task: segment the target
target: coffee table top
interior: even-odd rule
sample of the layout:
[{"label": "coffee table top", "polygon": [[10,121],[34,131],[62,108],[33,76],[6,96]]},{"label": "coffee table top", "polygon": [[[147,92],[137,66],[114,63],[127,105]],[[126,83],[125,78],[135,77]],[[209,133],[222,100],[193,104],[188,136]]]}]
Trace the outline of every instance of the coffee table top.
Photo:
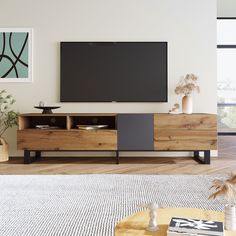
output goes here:
[{"label": "coffee table top", "polygon": [[[158,209],[158,220],[159,230],[155,232],[150,232],[146,230],[149,220],[149,212],[145,211],[139,212],[128,217],[119,222],[116,226],[115,231],[115,236],[136,236],[147,235],[152,236],[150,235],[161,236],[166,236],[169,223],[172,217],[178,217],[200,219],[207,220],[224,221],[224,214],[221,212],[206,210],[199,209],[195,208],[166,208],[164,209]],[[225,231],[225,236],[235,236],[236,232],[230,231]]]}]

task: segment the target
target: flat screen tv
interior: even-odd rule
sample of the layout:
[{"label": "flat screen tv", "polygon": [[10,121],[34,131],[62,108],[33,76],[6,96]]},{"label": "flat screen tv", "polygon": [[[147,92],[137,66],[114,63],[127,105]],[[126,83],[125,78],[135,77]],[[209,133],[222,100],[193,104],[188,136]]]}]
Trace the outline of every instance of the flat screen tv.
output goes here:
[{"label": "flat screen tv", "polygon": [[167,102],[167,42],[61,42],[60,89],[60,98],[61,102]]}]

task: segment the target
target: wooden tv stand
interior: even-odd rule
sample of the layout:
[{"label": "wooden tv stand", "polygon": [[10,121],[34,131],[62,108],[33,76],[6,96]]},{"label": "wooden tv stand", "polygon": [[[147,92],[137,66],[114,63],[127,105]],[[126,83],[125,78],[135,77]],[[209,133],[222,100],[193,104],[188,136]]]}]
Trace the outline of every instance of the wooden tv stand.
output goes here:
[{"label": "wooden tv stand", "polygon": [[[119,152],[124,151],[193,151],[194,158],[205,164],[210,164],[210,150],[217,150],[217,126],[216,115],[212,114],[194,114],[188,115],[184,114],[176,115],[160,113],[154,114],[95,114],[91,113],[87,114],[81,113],[61,113],[47,114],[30,113],[19,115],[19,124],[17,134],[17,149],[24,150],[24,163],[29,164],[34,160],[41,157],[41,151],[114,151],[116,154],[116,163],[119,164]],[[93,125],[95,124],[109,125],[107,128],[96,130],[79,130],[76,125]],[[50,125],[45,129],[36,128],[37,125]],[[200,151],[204,151],[204,157],[202,160],[199,156]],[[35,152],[35,157],[31,157],[31,152]]]}]

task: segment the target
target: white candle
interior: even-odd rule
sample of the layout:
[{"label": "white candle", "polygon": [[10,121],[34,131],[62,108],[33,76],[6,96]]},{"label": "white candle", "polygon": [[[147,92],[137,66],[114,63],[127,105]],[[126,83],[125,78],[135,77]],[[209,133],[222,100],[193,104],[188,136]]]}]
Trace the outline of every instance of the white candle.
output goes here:
[{"label": "white candle", "polygon": [[228,230],[235,231],[236,229],[236,209],[235,205],[225,205],[225,229]]}]

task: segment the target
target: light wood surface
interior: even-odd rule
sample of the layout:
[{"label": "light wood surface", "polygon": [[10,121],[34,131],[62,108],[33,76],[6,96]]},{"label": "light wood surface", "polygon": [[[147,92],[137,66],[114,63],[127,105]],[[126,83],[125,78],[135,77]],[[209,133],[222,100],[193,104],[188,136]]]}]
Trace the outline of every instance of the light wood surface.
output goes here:
[{"label": "light wood surface", "polygon": [[[218,157],[212,157],[211,161],[211,165],[200,165],[194,160],[192,158],[193,153],[191,153],[187,156],[180,156],[168,157],[163,155],[170,154],[165,152],[162,156],[154,156],[158,154],[153,152],[151,153],[135,153],[131,157],[132,153],[121,153],[120,162],[119,166],[115,164],[115,152],[110,152],[90,153],[84,152],[80,153],[76,152],[72,155],[70,152],[61,154],[64,156],[57,156],[62,153],[43,152],[40,160],[29,165],[23,164],[23,152],[21,152],[22,156],[16,157],[10,157],[9,162],[0,162],[0,174],[17,174],[21,175],[30,174],[34,174],[38,175],[43,174],[104,174],[153,174],[157,175],[161,174],[168,175],[177,175],[182,174],[191,175],[195,174],[196,175],[222,175],[236,171],[236,159],[235,155],[236,151],[236,136],[219,136],[219,149]],[[173,155],[177,155],[174,152]]]},{"label": "light wood surface", "polygon": [[[91,114],[79,113],[58,113],[50,114],[31,113],[27,114],[23,114],[19,116],[19,124],[17,134],[17,150],[38,150],[43,151],[45,150],[50,151],[54,150],[55,151],[66,150],[70,151],[75,150],[82,150],[86,151],[91,150],[117,150],[117,132],[115,129],[115,114],[102,114],[104,113],[97,114],[89,113]],[[92,115],[96,118],[100,117],[101,122],[109,120],[109,124],[110,126],[112,121],[112,129],[90,130],[80,130],[75,127],[84,119],[90,124]],[[49,125],[51,128],[45,130],[34,128],[38,125]],[[109,117],[114,120],[111,121]],[[53,128],[54,125],[57,129]]]},{"label": "light wood surface", "polygon": [[117,150],[117,130],[69,130],[71,131],[63,130],[57,130],[53,131],[45,130],[31,129],[29,130],[19,130],[17,133],[17,149],[22,150],[22,149],[29,150],[57,150],[55,151],[64,150]]},{"label": "light wood surface", "polygon": [[29,124],[29,120],[28,117],[25,117],[20,115],[18,118],[18,130],[22,130],[28,128]]},{"label": "light wood surface", "polygon": [[215,131],[217,128],[216,115],[212,114],[201,113],[187,114],[177,114],[179,115],[171,114],[159,113],[154,115],[155,123],[156,127],[159,128],[160,127],[164,129],[174,129],[195,130],[210,130]]},{"label": "light wood surface", "polygon": [[[114,120],[110,120],[109,123],[115,130],[116,124],[115,113],[88,113],[59,113],[51,114],[30,113],[20,115],[19,118],[18,136],[17,145],[18,149],[43,150],[75,150],[79,147],[81,148],[77,150],[117,150],[116,136],[113,132],[99,133],[105,136],[104,138],[94,134],[88,133],[83,133],[77,134],[73,132],[70,134],[66,133],[57,133],[59,137],[53,137],[54,132],[43,133],[36,130],[38,132],[38,136],[33,130],[29,130],[28,128],[34,128],[36,125],[41,124],[58,126],[62,129],[70,131],[77,125],[80,119],[93,116],[96,117],[105,117],[109,116]],[[158,151],[165,150],[217,150],[217,128],[216,115],[208,114],[194,114],[188,115],[184,114],[176,115],[160,113],[154,115],[154,150]],[[65,138],[65,142],[63,143],[59,141]],[[78,140],[78,135],[82,139]],[[111,140],[109,142],[108,140],[110,136]],[[89,137],[92,138],[90,143]],[[97,142],[93,138],[98,139]],[[39,147],[35,147],[37,143]],[[46,149],[47,146],[51,149]],[[37,141],[40,140],[41,144]],[[19,131],[25,131],[24,133]],[[74,142],[78,142],[78,145]],[[88,142],[86,145],[85,141]]]},{"label": "light wood surface", "polygon": [[216,115],[208,114],[193,114],[189,115],[183,114],[178,115],[166,114],[155,114],[154,119],[154,146],[155,150],[217,150],[217,128]]},{"label": "light wood surface", "polygon": [[[165,209],[158,209],[158,220],[159,230],[155,232],[150,232],[146,230],[149,220],[149,212],[145,211],[139,212],[128,217],[123,220],[116,225],[115,230],[115,236],[141,236],[145,235],[166,236],[169,223],[172,217],[179,217],[196,219],[209,220],[219,221],[224,222],[224,214],[220,212],[191,208],[167,208]],[[229,231],[225,231],[225,236],[235,236],[236,232]]]},{"label": "light wood surface", "polygon": [[54,113],[50,114],[34,113],[26,113],[24,114],[20,114],[20,116],[67,116],[69,114],[71,116],[115,116],[118,114],[114,113]]},{"label": "light wood surface", "polygon": [[71,116],[67,115],[66,120],[66,129],[69,130],[71,129],[73,121]]}]

